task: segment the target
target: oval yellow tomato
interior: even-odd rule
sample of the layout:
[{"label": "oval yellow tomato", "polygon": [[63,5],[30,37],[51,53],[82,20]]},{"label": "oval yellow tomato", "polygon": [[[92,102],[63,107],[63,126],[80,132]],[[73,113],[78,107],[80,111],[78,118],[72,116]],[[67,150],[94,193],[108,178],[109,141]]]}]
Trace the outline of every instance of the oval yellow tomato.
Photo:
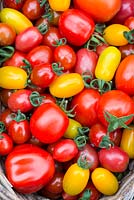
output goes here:
[{"label": "oval yellow tomato", "polygon": [[5,23],[13,27],[16,31],[16,33],[19,33],[23,31],[27,28],[33,26],[32,22],[24,15],[20,12],[14,9],[10,8],[3,8],[0,13],[0,21]]},{"label": "oval yellow tomato", "polygon": [[5,66],[0,68],[0,87],[7,89],[21,89],[26,87],[27,79],[27,73],[22,69],[17,67],[11,66]]},{"label": "oval yellow tomato", "polygon": [[121,58],[121,53],[117,48],[113,46],[108,46],[110,47],[105,48],[100,55],[98,60],[97,63],[95,70],[95,74],[96,78],[106,81],[111,81],[113,78],[117,68],[119,66]]},{"label": "oval yellow tomato", "polygon": [[119,185],[117,178],[113,175],[113,173],[108,170],[104,168],[98,167],[100,168],[97,168],[92,172],[91,177],[93,183],[99,192],[100,191],[102,194],[107,195],[112,195],[116,193],[118,189]]},{"label": "oval yellow tomato", "polygon": [[80,167],[79,167],[77,163],[75,163],[71,165],[65,173],[64,177],[63,178],[63,190],[68,194],[74,196],[72,195],[76,195],[80,193],[81,193],[86,186],[89,179],[90,173],[89,169],[84,169]]},{"label": "oval yellow tomato", "polygon": [[134,159],[134,125],[130,125],[129,127],[131,128],[129,130],[128,128],[126,129],[127,128],[123,129],[123,131],[120,145],[121,149],[122,149],[127,153],[128,153],[130,159]]},{"label": "oval yellow tomato", "polygon": [[70,73],[68,74],[63,74],[56,78],[52,83],[49,88],[51,94],[56,97],[61,98],[68,98],[73,96],[77,94],[82,91],[84,87],[84,83],[82,78],[80,74],[76,73]]},{"label": "oval yellow tomato", "polygon": [[119,24],[112,24],[110,25],[104,29],[103,36],[103,37],[106,41],[109,44],[115,46],[123,46],[127,44],[128,44],[128,40],[125,38],[123,33],[126,31],[129,32],[130,30],[127,26]]},{"label": "oval yellow tomato", "polygon": [[65,1],[61,0],[49,0],[50,8],[51,6],[52,10],[57,11],[63,11],[67,10],[70,6],[71,0],[63,0]]}]

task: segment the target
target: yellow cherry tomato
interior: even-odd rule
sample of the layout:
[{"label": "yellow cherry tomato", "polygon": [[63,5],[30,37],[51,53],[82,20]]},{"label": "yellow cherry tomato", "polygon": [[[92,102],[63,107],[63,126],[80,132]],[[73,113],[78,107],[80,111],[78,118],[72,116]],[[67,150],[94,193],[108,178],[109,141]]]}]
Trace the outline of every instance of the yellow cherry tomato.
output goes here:
[{"label": "yellow cherry tomato", "polygon": [[23,31],[27,28],[33,26],[32,22],[23,14],[20,12],[14,9],[10,8],[3,8],[0,13],[0,21],[5,23],[13,27],[16,31],[16,33],[19,33]]},{"label": "yellow cherry tomato", "polygon": [[114,24],[110,25],[104,29],[103,36],[103,37],[106,41],[109,44],[115,46],[122,46],[128,44],[128,40],[125,38],[123,33],[126,31],[129,32],[130,30],[127,26],[119,24]]},{"label": "yellow cherry tomato", "polygon": [[49,0],[50,8],[51,6],[52,10],[57,11],[63,11],[67,10],[70,6],[71,0],[63,0],[65,1],[61,0]]},{"label": "yellow cherry tomato", "polygon": [[0,68],[0,87],[7,89],[21,89],[26,87],[27,77],[27,73],[22,69],[17,67],[11,66],[5,66]]},{"label": "yellow cherry tomato", "polygon": [[65,133],[64,132],[64,137],[67,138],[74,139],[78,134],[78,128],[82,127],[82,125],[80,123],[73,119],[69,118],[69,124],[67,129]]},{"label": "yellow cherry tomato", "polygon": [[120,145],[121,149],[122,149],[127,153],[128,153],[130,159],[134,159],[134,125],[130,125],[129,127],[131,128],[129,130],[128,128],[126,129],[127,128],[123,129],[123,131]]},{"label": "yellow cherry tomato", "polygon": [[75,163],[71,165],[65,173],[64,177],[63,178],[63,190],[68,194],[74,196],[72,195],[77,195],[83,191],[83,190],[86,186],[89,179],[90,173],[89,169],[86,169],[79,167],[77,163]]},{"label": "yellow cherry tomato", "polygon": [[117,48],[113,46],[108,46],[110,47],[105,48],[100,55],[98,60],[97,63],[95,70],[95,74],[96,78],[106,81],[111,81],[113,78],[117,68],[118,68],[119,65],[121,60],[121,53]]},{"label": "yellow cherry tomato", "polygon": [[97,168],[92,172],[91,177],[93,183],[99,192],[100,191],[102,194],[107,195],[112,195],[116,193],[119,187],[119,184],[117,179],[113,173],[108,170],[104,168],[99,167]]},{"label": "yellow cherry tomato", "polygon": [[52,83],[49,88],[51,94],[56,97],[61,98],[68,98],[73,96],[77,94],[82,91],[84,87],[84,83],[82,78],[80,74],[76,73],[70,73],[68,74],[63,74],[56,78]]}]

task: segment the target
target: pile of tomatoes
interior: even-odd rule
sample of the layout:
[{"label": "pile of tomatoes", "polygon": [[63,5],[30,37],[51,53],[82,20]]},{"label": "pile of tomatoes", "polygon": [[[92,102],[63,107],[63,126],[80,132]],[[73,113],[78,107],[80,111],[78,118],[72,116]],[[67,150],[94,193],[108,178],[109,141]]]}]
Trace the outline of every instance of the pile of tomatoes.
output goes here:
[{"label": "pile of tomatoes", "polygon": [[128,171],[129,165],[134,158],[134,38],[134,7],[133,0],[71,0],[1,0],[0,23],[0,97],[1,101],[0,120],[0,155],[5,167],[5,174],[15,191],[25,194],[36,193],[49,199],[80,200],[97,200],[106,195],[114,195],[119,190],[120,180]]}]

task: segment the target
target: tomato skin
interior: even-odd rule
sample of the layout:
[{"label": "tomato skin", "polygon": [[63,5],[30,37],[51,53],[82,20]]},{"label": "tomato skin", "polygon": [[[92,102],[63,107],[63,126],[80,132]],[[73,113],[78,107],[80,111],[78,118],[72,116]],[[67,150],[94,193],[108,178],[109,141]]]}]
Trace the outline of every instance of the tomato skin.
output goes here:
[{"label": "tomato skin", "polygon": [[0,23],[0,46],[12,45],[14,43],[16,35],[16,33],[14,29],[15,28],[13,28],[9,25],[5,23]]},{"label": "tomato skin", "polygon": [[72,195],[72,196],[77,195],[82,192],[82,191],[86,186],[89,179],[90,173],[89,169],[84,169],[80,167],[79,167],[77,163],[75,163],[71,165],[65,173],[63,180],[63,189],[67,194]]},{"label": "tomato skin", "polygon": [[132,44],[126,44],[128,45],[120,46],[119,49],[120,50],[122,59],[123,59],[127,56],[133,54],[134,54],[134,45]]},{"label": "tomato skin", "polygon": [[[110,46],[106,48],[105,48],[101,54],[100,55],[98,59],[97,64],[95,70],[95,74],[96,78],[106,81],[111,81],[113,78],[117,68],[120,62],[121,58],[121,54],[119,50],[115,47],[114,46]],[[109,59],[110,58],[112,59]]]},{"label": "tomato skin", "polygon": [[8,156],[6,159],[5,166],[7,177],[10,182],[14,187],[16,190],[24,194],[33,193],[39,190],[48,183],[53,176],[55,171],[55,168],[53,159],[51,155],[46,151],[34,145],[28,144],[22,144],[24,145],[20,145],[13,150]]},{"label": "tomato skin", "polygon": [[133,146],[134,142],[134,126],[132,125],[128,126],[132,129],[123,129],[123,132],[121,141],[120,145],[121,149],[122,149],[128,154],[130,159],[133,159],[134,157],[134,144]]},{"label": "tomato skin", "polygon": [[23,69],[13,66],[4,66],[0,68],[0,87],[7,89],[21,89],[25,88],[25,85],[27,81],[27,74]]},{"label": "tomato skin", "polygon": [[32,22],[24,15],[20,12],[17,10],[10,8],[3,8],[0,13],[0,18],[1,22],[5,23],[13,27],[16,31],[16,33],[19,33],[29,27],[33,26]]},{"label": "tomato skin", "polygon": [[0,120],[5,124],[6,129],[8,129],[9,125],[13,119],[12,118],[11,116],[12,114],[11,110],[8,108],[6,109],[2,112],[0,116]]},{"label": "tomato skin", "polygon": [[6,156],[7,155],[12,151],[13,147],[13,141],[11,137],[5,133],[1,133],[1,136],[4,138],[0,138],[0,155],[2,156]]},{"label": "tomato skin", "polygon": [[62,13],[59,19],[59,29],[60,31],[62,36],[67,38],[67,41],[71,44],[76,46],[80,46],[86,43],[91,36],[94,30],[94,21],[90,17],[86,15],[82,12],[80,10],[74,9],[68,9],[68,10]]},{"label": "tomato skin", "polygon": [[61,141],[57,142],[55,146],[54,145],[53,158],[56,160],[60,162],[65,162],[70,160],[74,158],[75,158],[75,157],[78,153],[78,149],[76,144],[73,140],[69,139],[62,139]]},{"label": "tomato skin", "polygon": [[[114,146],[107,149],[101,149],[98,154],[99,155],[99,159],[101,166],[110,171],[115,172],[122,172],[126,170],[128,166],[129,162],[129,158],[128,154],[119,147],[115,146]],[[116,166],[115,164],[116,162]]]},{"label": "tomato skin", "polygon": [[133,17],[128,17],[124,22],[125,27],[126,26],[131,30],[133,30],[134,28],[134,17],[132,16]]},{"label": "tomato skin", "polygon": [[47,144],[55,142],[61,138],[66,130],[68,126],[69,121],[67,115],[54,103],[46,103],[42,105],[41,105],[37,108],[33,114],[30,119],[30,127],[32,135],[33,135],[42,142]]},{"label": "tomato skin", "polygon": [[117,178],[108,170],[104,168],[100,167],[98,168],[97,168],[92,172],[91,177],[92,181],[94,185],[97,189],[99,191],[103,194],[106,195],[112,195],[116,193],[118,189],[119,185]]},{"label": "tomato skin", "polygon": [[5,107],[8,107],[8,99],[13,92],[13,90],[7,89],[2,89],[0,92],[0,99],[2,103]]},{"label": "tomato skin", "polygon": [[67,74],[63,74],[56,78],[49,87],[50,94],[56,97],[61,98],[68,98],[73,96],[77,94],[81,91],[82,91],[84,87],[84,83],[82,77],[81,78],[80,74],[76,73],[69,73]]},{"label": "tomato skin", "polygon": [[[80,9],[84,11],[90,15],[96,22],[106,22],[113,18],[119,10],[121,6],[121,0],[115,0],[111,1],[103,0],[104,1],[99,0],[93,1],[95,0],[84,0],[86,1],[80,0],[74,0],[74,3],[75,7]],[[105,9],[106,8],[108,9]]]},{"label": "tomato skin", "polygon": [[20,0],[19,2],[16,2],[16,0],[4,0],[3,3],[3,7],[8,8],[6,7],[12,8],[16,10],[20,10],[21,9],[24,2],[24,0]]},{"label": "tomato skin", "polygon": [[134,61],[134,55],[130,55],[128,56],[123,59],[118,67],[118,68],[115,75],[115,85],[118,91],[119,90],[120,90],[131,96],[133,96],[134,94],[134,67],[133,69]]}]

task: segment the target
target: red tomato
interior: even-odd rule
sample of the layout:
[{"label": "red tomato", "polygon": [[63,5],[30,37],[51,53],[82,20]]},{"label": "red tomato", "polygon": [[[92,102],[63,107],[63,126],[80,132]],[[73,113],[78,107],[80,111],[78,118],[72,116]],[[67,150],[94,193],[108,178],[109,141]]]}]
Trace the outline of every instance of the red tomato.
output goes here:
[{"label": "red tomato", "polygon": [[8,106],[8,99],[10,96],[14,91],[10,89],[2,89],[0,92],[0,99],[3,105],[6,107]]},{"label": "red tomato", "polygon": [[42,142],[47,144],[55,142],[61,138],[64,134],[68,126],[69,122],[69,120],[66,114],[54,103],[46,103],[42,105],[41,105],[37,108],[33,114],[30,119],[30,123],[31,133],[38,139]]},{"label": "red tomato", "polygon": [[0,118],[0,119],[4,124],[6,128],[7,129],[8,129],[10,122],[11,124],[12,118],[12,111],[11,110],[7,108],[8,109],[6,109],[1,113]]},{"label": "red tomato", "polygon": [[65,162],[70,160],[74,158],[75,158],[75,157],[78,153],[78,149],[76,144],[73,140],[69,139],[62,139],[61,141],[57,142],[55,146],[54,145],[53,158],[56,160],[60,162]]},{"label": "red tomato", "polygon": [[133,68],[134,64],[134,55],[130,55],[126,57],[121,61],[121,62],[117,69],[115,76],[115,85],[117,89],[122,91],[131,96],[133,96],[134,94],[134,66]]},{"label": "red tomato", "polygon": [[20,10],[21,9],[24,2],[24,0],[18,0],[20,1],[12,0],[4,0],[3,3],[4,8],[5,7],[12,8],[18,10]]},{"label": "red tomato", "polygon": [[61,33],[61,35],[67,39],[69,43],[76,46],[80,46],[86,43],[91,36],[94,30],[94,22],[90,16],[88,16],[79,10],[75,9],[68,9],[68,10],[63,12],[60,17],[59,20],[59,29]]},{"label": "red tomato", "polygon": [[78,195],[72,196],[68,194],[63,191],[62,194],[62,198],[65,200],[78,200]]},{"label": "red tomato", "polygon": [[101,166],[113,172],[122,172],[126,170],[128,166],[129,162],[129,158],[128,154],[119,147],[115,146],[113,146],[108,149],[101,149],[98,154],[99,155],[99,159]]},{"label": "red tomato", "polygon": [[3,156],[7,155],[12,151],[13,147],[13,141],[10,136],[5,133],[1,133],[0,136],[0,155]]},{"label": "red tomato", "polygon": [[129,55],[134,54],[134,45],[132,44],[126,44],[128,45],[120,46],[119,49],[120,50],[122,59]]},{"label": "red tomato", "polygon": [[71,102],[71,107],[73,108],[74,106],[74,112],[75,114],[74,119],[79,122],[84,126],[86,126],[90,127],[97,122],[98,118],[97,117],[97,110],[98,104],[100,97],[100,95],[98,91],[93,89],[84,89],[83,91],[78,94],[74,96]]},{"label": "red tomato", "polygon": [[14,28],[11,26],[5,23],[0,23],[0,46],[2,46],[13,45],[16,37],[16,33]]},{"label": "red tomato", "polygon": [[53,176],[55,171],[55,167],[54,162],[52,157],[48,152],[44,150],[39,147],[29,144],[22,144],[24,145],[20,145],[17,147],[7,156],[5,164],[5,168],[7,177],[10,182],[16,190],[22,193],[32,193],[36,192],[46,185],[51,179]]},{"label": "red tomato", "polygon": [[125,20],[124,25],[128,27],[130,30],[134,29],[134,17],[132,16],[130,17],[129,17]]}]

